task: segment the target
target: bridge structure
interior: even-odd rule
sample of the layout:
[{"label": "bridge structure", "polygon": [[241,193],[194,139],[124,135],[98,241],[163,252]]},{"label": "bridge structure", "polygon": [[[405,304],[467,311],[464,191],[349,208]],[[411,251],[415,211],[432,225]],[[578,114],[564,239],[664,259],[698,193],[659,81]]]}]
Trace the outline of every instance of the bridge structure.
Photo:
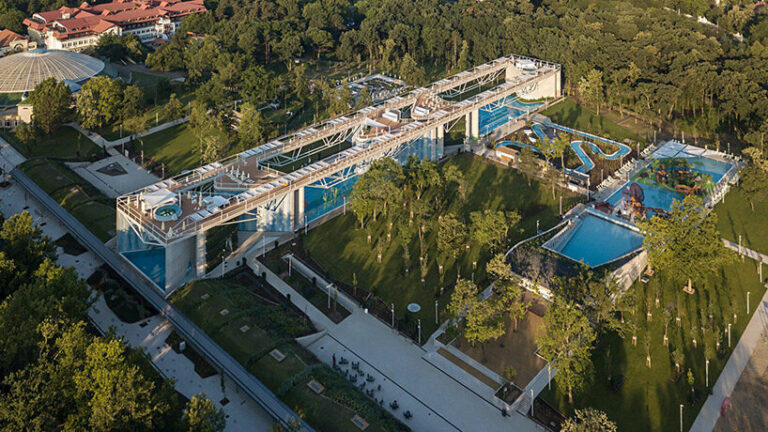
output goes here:
[{"label": "bridge structure", "polygon": [[224,254],[231,238],[243,238],[260,233],[282,233],[295,231],[345,204],[355,180],[375,160],[389,156],[404,164],[410,155],[437,160],[443,156],[444,134],[464,119],[466,139],[477,139],[506,124],[539,110],[544,102],[561,96],[561,67],[557,64],[511,54],[349,114],[323,121],[222,160],[196,168],[117,198],[117,248],[120,255],[157,285],[158,290],[166,295],[190,280],[204,277],[209,270],[211,257]]}]

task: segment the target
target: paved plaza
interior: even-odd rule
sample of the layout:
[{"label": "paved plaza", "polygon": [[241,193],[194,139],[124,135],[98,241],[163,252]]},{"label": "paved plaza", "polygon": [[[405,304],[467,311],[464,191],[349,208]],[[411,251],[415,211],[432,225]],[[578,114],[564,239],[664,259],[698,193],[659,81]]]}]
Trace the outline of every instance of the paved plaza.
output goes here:
[{"label": "paved plaza", "polygon": [[92,184],[107,196],[113,198],[131,192],[160,181],[160,179],[128,158],[112,150],[113,155],[92,163],[83,162],[66,164],[78,174]]}]

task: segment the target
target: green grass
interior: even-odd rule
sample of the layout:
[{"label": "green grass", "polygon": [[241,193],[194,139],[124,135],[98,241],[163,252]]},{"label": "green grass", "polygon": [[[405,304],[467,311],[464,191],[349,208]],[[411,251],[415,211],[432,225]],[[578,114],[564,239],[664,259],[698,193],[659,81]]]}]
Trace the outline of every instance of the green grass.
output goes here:
[{"label": "green grass", "polygon": [[547,109],[542,112],[543,115],[550,117],[553,122],[559,124],[619,141],[630,139],[636,141],[644,141],[643,137],[617,124],[606,116],[602,114],[598,116],[595,111],[580,104],[569,98],[567,98],[562,101]]},{"label": "green grass", "polygon": [[34,142],[27,146],[18,141],[13,133],[3,129],[0,134],[6,140],[18,151],[28,158],[41,157],[75,161],[84,160],[89,160],[98,154],[102,153],[103,149],[78,131],[68,126],[62,126],[50,136],[41,136]]},{"label": "green grass", "polygon": [[[646,286],[638,281],[633,287],[639,298],[636,316],[638,325],[637,346],[631,345],[631,333],[625,340],[613,333],[601,338],[592,355],[595,366],[590,383],[574,397],[575,405],[569,405],[566,391],[561,390],[556,377],[551,391],[544,391],[541,396],[566,415],[572,414],[574,408],[592,407],[603,411],[618,424],[618,429],[625,432],[675,430],[679,424],[679,405],[684,404],[684,430],[690,428],[706,397],[705,376],[704,340],[714,346],[712,326],[703,338],[699,329],[697,337],[698,345],[694,349],[690,333],[692,324],[698,329],[708,321],[708,297],[715,306],[712,310],[714,324],[722,331],[723,337],[721,344],[724,354],[710,359],[709,372],[710,387],[715,383],[730,354],[726,330],[728,323],[732,323],[732,342],[734,347],[750,319],[746,314],[746,292],[751,291],[750,316],[766,289],[758,280],[755,261],[747,260],[741,263],[733,253],[734,260],[709,277],[705,284],[698,284],[695,295],[683,294],[680,288],[683,284],[657,273]],[[695,382],[694,386],[702,392],[700,400],[692,406],[689,399],[691,390],[684,377],[677,382],[671,380],[676,370],[670,353],[679,348],[686,356],[681,366],[685,374],[691,368]],[[681,329],[675,325],[673,313],[669,329],[669,346],[663,346],[663,308],[673,302],[683,304]],[[626,383],[617,394],[608,386],[607,377],[626,375]],[[646,367],[645,335],[650,338],[650,353],[653,368]],[[651,298],[652,322],[646,322],[646,298]],[[654,306],[655,289],[661,293],[660,307]],[[738,313],[737,322],[733,323],[733,312]],[[633,319],[631,314],[624,314],[627,320]]]},{"label": "green grass", "polygon": [[[279,305],[272,305],[260,300],[249,288],[233,280],[209,280],[191,282],[175,292],[171,298],[172,302],[258,379],[285,401],[292,409],[299,409],[305,413],[305,418],[317,431],[359,432],[350,420],[357,412],[371,424],[369,431],[399,431],[399,424],[372,400],[366,397],[338,374],[316,360],[314,356],[292,340],[309,330],[300,317]],[[322,396],[317,395],[305,385],[313,378],[317,379],[327,388]],[[279,363],[268,354],[277,347],[287,357]],[[239,330],[245,324],[251,328],[245,334]],[[220,311],[226,307],[230,313],[222,317]],[[203,293],[210,295],[208,299],[202,300]]]},{"label": "green grass", "polygon": [[[175,175],[185,170],[194,168],[200,165],[200,154],[198,141],[193,130],[186,123],[174,126],[142,138],[143,146],[137,142],[135,146],[138,154],[143,148],[145,159],[150,159],[156,162],[165,164],[166,175]],[[224,135],[216,128],[210,134],[219,136],[224,140]]]},{"label": "green grass", "polygon": [[742,238],[742,246],[755,250],[764,254],[768,254],[768,225],[766,218],[768,214],[768,200],[756,202],[753,212],[749,203],[740,192],[738,187],[731,192],[714,208],[718,218],[718,227],[723,237],[738,244],[740,234]]},{"label": "green grass", "polygon": [[[159,104],[149,107],[142,115],[146,120],[150,128],[160,124],[166,123],[175,119],[166,116],[165,109],[165,103],[167,103],[167,98]],[[114,141],[121,138],[121,128],[120,130],[121,121],[115,124],[95,129],[96,132],[108,141]],[[184,93],[186,94],[177,95],[179,100],[184,107],[184,115],[187,114],[186,106],[194,97],[194,93]],[[128,136],[128,131],[122,131],[122,137]]]},{"label": "green grass", "polygon": [[46,159],[34,159],[23,163],[20,167],[32,180],[75,217],[93,232],[100,239],[105,242],[113,236],[115,231],[116,215],[114,201],[104,195],[98,190],[62,163]]},{"label": "green grass", "polygon": [[21,100],[23,93],[2,93],[0,96],[0,106],[13,106],[19,104]]},{"label": "green grass", "polygon": [[[409,248],[411,252],[410,272],[405,276],[402,247],[397,239],[396,229],[392,229],[392,241],[386,241],[389,220],[369,223],[365,230],[361,230],[351,211],[312,230],[304,241],[307,251],[333,278],[349,285],[353,285],[353,275],[357,278],[359,286],[373,292],[387,304],[394,303],[396,316],[405,320],[400,326],[415,334],[416,319],[422,319],[422,341],[426,341],[429,335],[436,330],[434,304],[437,297],[441,316],[445,318],[443,310],[449,299],[449,288],[457,278],[457,267],[449,257],[441,257],[441,261],[446,263],[442,281],[438,271],[437,232],[433,224],[425,239],[429,270],[423,286],[420,280],[418,239],[414,238]],[[517,171],[492,165],[479,158],[464,154],[451,159],[447,164],[456,164],[463,173],[467,185],[466,202],[456,195],[442,214],[454,213],[459,219],[468,221],[470,212],[483,209],[504,210],[516,210],[522,217],[521,223],[510,230],[509,245],[535,233],[537,219],[542,230],[551,227],[559,221],[557,200],[553,199],[550,187],[534,182],[530,188],[525,178]],[[457,260],[463,277],[470,278],[474,276],[476,282],[482,286],[485,282],[485,266],[491,255],[487,247],[472,242],[469,252],[462,251]],[[580,199],[566,192],[562,203],[565,211]],[[417,313],[405,312],[408,303],[418,303],[422,309]],[[382,262],[378,264],[377,253],[373,246],[379,242],[383,243]],[[421,200],[434,199],[434,192],[427,191]],[[373,241],[368,244],[367,237],[370,232]],[[437,222],[438,214],[431,218]],[[472,262],[478,262],[474,270]],[[442,286],[445,293],[439,295]]]}]

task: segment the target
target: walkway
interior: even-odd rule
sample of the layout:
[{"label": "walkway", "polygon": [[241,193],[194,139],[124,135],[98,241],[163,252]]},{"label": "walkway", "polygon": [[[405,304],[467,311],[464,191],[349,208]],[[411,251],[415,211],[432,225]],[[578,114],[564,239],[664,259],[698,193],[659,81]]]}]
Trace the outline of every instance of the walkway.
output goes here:
[{"label": "walkway", "polygon": [[756,251],[742,246],[740,251],[739,244],[726,239],[722,239],[725,247],[735,251],[747,257],[759,262],[763,262],[764,264],[768,264],[768,255],[766,255]]},{"label": "walkway", "polygon": [[[720,416],[721,405],[726,398],[732,395],[738,381],[757,346],[764,341],[766,329],[768,325],[768,289],[760,301],[742,336],[712,389],[712,393],[707,399],[690,430],[694,432],[711,432]],[[742,247],[743,254],[757,260],[768,262],[768,257],[755,251]],[[738,251],[738,245],[724,239],[724,244],[728,247]]]},{"label": "walkway", "polygon": [[97,133],[86,129],[76,122],[66,124],[77,130],[97,144],[102,147],[110,148],[129,143],[133,139],[149,135],[189,121],[189,117],[184,117],[184,118],[173,120],[169,122],[155,126],[142,133],[131,135],[112,141],[107,140]]},{"label": "walkway", "polygon": [[[511,430],[521,432],[537,430],[535,423],[526,417],[515,413],[510,417],[502,417],[501,410],[487,400],[425,360],[427,352],[357,306],[351,310],[351,315],[338,324],[334,323],[285,282],[258,262],[249,259],[249,265],[257,274],[266,273],[268,283],[284,294],[290,294],[291,301],[308,315],[317,327],[325,330],[326,334],[306,347],[325,363],[332,364],[334,353],[338,362],[342,355],[348,360],[361,361],[361,369],[376,377],[375,383],[383,388],[375,393],[374,398],[384,399],[384,407],[401,420],[404,410],[410,410],[414,416],[409,420],[403,420],[405,424],[417,431],[496,431]],[[400,409],[392,410],[388,404],[397,399]],[[489,388],[486,393],[494,392]]]},{"label": "walkway", "polygon": [[[219,346],[198,327],[163,298],[153,284],[140,276],[114,252],[106,247],[97,237],[49,196],[21,171],[15,168],[11,173],[12,177],[51,213],[87,248],[121,275],[130,285],[162,314],[176,328],[180,335],[199,351],[211,364],[226,374],[250,396],[255,400],[275,419],[285,425],[298,418],[295,413],[260,382],[249,373],[230,355]],[[303,431],[312,431],[311,427],[301,420]]]}]

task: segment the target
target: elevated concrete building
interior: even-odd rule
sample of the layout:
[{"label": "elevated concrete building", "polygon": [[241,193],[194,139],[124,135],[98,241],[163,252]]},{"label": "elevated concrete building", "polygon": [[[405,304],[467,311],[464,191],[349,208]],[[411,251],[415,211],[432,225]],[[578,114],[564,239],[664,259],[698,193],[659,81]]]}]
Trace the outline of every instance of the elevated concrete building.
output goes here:
[{"label": "elevated concrete building", "polygon": [[[247,244],[249,238],[260,233],[289,233],[300,229],[344,205],[357,177],[376,159],[390,157],[404,164],[409,155],[436,160],[442,158],[445,133],[463,120],[466,125],[468,139],[480,138],[507,124],[527,116],[561,95],[561,65],[515,56],[507,56],[355,112],[318,123],[223,160],[208,164],[117,199],[117,249],[125,259],[155,282],[161,292],[167,294],[188,281],[203,277],[212,270],[210,263],[228,251],[233,240]],[[307,157],[335,148],[335,154],[298,167]]]}]

